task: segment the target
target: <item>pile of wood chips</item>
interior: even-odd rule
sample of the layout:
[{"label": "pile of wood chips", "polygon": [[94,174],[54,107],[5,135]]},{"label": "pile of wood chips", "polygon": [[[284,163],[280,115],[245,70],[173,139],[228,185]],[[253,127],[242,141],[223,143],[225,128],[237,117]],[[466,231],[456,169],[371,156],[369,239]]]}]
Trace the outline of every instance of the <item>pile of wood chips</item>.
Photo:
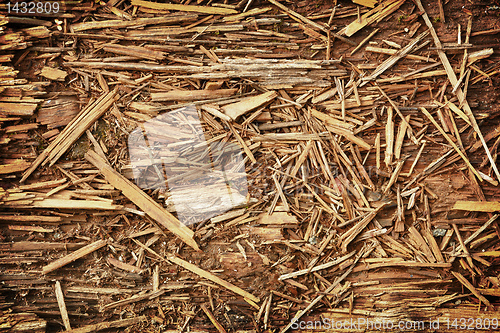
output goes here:
[{"label": "pile of wood chips", "polygon": [[[60,12],[31,15],[8,12],[6,3],[0,7],[0,132],[0,331],[24,332],[93,332],[108,329],[133,332],[284,331],[302,328],[328,329],[327,324],[355,322],[367,325],[344,326],[345,331],[378,331],[380,322],[388,329],[402,323],[436,331],[464,328],[461,319],[474,320],[474,328],[498,328],[500,231],[496,212],[500,211],[497,158],[500,135],[500,61],[497,26],[491,26],[500,10],[499,6],[474,5],[475,1],[367,0],[337,1],[217,0],[173,0],[168,3],[137,0],[60,1]],[[186,227],[170,203],[169,190],[136,185],[128,144],[129,134],[167,112],[195,105],[207,143],[230,143],[240,148],[248,185],[244,204],[206,220],[200,211],[190,217],[199,222]],[[205,145],[194,145],[184,128],[193,128],[194,118],[178,116],[176,126],[164,126],[159,149],[144,151],[148,180],[164,173],[166,158],[176,162],[177,179],[193,180],[193,171],[211,166],[182,159],[187,155],[199,162],[206,156]],[[213,190],[200,179],[198,188],[184,193],[186,204]],[[164,147],[181,147],[179,156]]]}]

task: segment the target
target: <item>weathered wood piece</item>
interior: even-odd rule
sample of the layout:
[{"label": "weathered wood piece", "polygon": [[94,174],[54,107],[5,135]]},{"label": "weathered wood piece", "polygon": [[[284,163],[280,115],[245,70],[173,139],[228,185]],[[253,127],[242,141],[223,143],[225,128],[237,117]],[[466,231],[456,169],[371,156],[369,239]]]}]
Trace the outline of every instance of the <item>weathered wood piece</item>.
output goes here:
[{"label": "weathered wood piece", "polygon": [[70,28],[73,32],[85,31],[86,30],[99,29],[114,28],[116,29],[130,27],[137,27],[151,25],[171,24],[184,22],[185,21],[192,21],[197,19],[199,15],[193,14],[184,14],[182,15],[171,15],[158,17],[144,18],[140,18],[129,20],[110,20],[87,22],[79,23],[71,25]]},{"label": "weathered wood piece", "polygon": [[223,106],[222,109],[226,115],[235,120],[240,116],[246,113],[256,109],[270,102],[275,99],[278,95],[276,91],[270,91],[265,93],[250,97],[245,98],[241,101]]},{"label": "weathered wood piece", "polygon": [[220,89],[216,90],[188,90],[184,91],[178,90],[174,90],[166,92],[151,93],[151,98],[153,102],[164,101],[184,101],[205,100],[224,97],[228,97],[234,95],[238,89]]},{"label": "weathered wood piece", "polygon": [[50,80],[60,81],[64,81],[68,74],[67,72],[59,69],[46,66],[44,67],[43,67],[41,72],[40,75]]},{"label": "weathered wood piece", "polygon": [[222,286],[247,299],[257,303],[260,302],[259,298],[228,282],[216,276],[211,273],[204,270],[182,259],[175,256],[170,256],[166,258],[171,262],[184,268],[200,276],[218,284]]},{"label": "weathered wood piece", "polygon": [[98,240],[79,249],[43,267],[42,270],[43,274],[47,274],[60,268],[91,253],[105,246],[108,243],[104,240]]},{"label": "weathered wood piece", "polygon": [[493,307],[489,301],[483,296],[482,296],[474,286],[461,274],[459,272],[451,271],[452,274],[468,289],[483,303],[492,311]]},{"label": "weathered wood piece", "polygon": [[233,9],[219,7],[199,6],[193,5],[173,4],[161,3],[139,0],[132,0],[132,6],[139,6],[152,9],[161,10],[173,10],[189,12],[195,12],[207,14],[216,14],[220,15],[237,14],[238,12]]},{"label": "weathered wood piece", "polygon": [[162,207],[143,191],[138,187],[113,169],[103,158],[93,151],[88,151],[84,157],[97,168],[104,176],[109,183],[121,191],[129,199],[147,214],[161,225],[173,233],[188,245],[196,250],[200,250],[193,236],[194,232],[184,225],[176,218]]},{"label": "weathered wood piece", "polygon": [[500,202],[496,202],[474,201],[467,201],[459,200],[458,202],[457,200],[451,209],[458,210],[476,211],[481,212],[496,212],[500,211]]},{"label": "weathered wood piece", "polygon": [[360,20],[356,20],[349,24],[348,26],[341,30],[341,34],[345,34],[346,36],[350,37],[360,30],[366,26],[376,22],[380,21],[398,9],[406,0],[388,0],[383,2],[373,9],[361,16]]},{"label": "weathered wood piece", "polygon": [[58,305],[60,310],[62,319],[66,330],[67,331],[71,330],[71,327],[68,314],[67,311],[63,293],[60,282],[56,280],[55,287],[55,293],[57,300]]},{"label": "weathered wood piece", "polygon": [[140,316],[132,318],[122,319],[114,321],[104,322],[88,325],[73,329],[66,332],[73,333],[86,333],[97,332],[102,330],[115,328],[128,327],[148,320],[146,316]]}]

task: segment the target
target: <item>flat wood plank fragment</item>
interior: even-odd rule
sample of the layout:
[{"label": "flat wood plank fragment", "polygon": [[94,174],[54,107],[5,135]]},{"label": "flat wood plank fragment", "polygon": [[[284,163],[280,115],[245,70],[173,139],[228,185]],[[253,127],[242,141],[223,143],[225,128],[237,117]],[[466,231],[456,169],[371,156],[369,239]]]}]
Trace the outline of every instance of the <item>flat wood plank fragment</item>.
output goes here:
[{"label": "flat wood plank fragment", "polygon": [[[43,199],[45,200],[33,201],[28,207],[38,208],[53,209],[65,209],[74,210],[78,209],[91,210],[123,210],[123,206],[113,204],[109,202],[96,200],[89,200],[91,199],[83,200],[59,199]],[[12,206],[16,206],[20,207],[24,205],[16,205],[14,202]]]},{"label": "flat wood plank fragment", "polygon": [[240,116],[246,113],[256,109],[270,102],[275,99],[278,95],[276,91],[269,91],[269,92],[246,98],[238,102],[226,105],[221,108],[227,116],[235,120]]},{"label": "flat wood plank fragment", "polygon": [[134,6],[138,6],[152,9],[161,10],[173,10],[191,12],[195,12],[207,14],[225,15],[232,14],[238,14],[237,10],[227,8],[217,7],[203,6],[189,5],[177,4],[159,3],[147,1],[137,0],[132,0],[131,4]]},{"label": "flat wood plank fragment", "polygon": [[32,116],[37,107],[37,104],[33,103],[23,103],[25,102],[16,103],[0,102],[0,114],[3,116],[7,115],[20,116]]},{"label": "flat wood plank fragment", "polygon": [[40,75],[50,80],[60,81],[64,81],[66,77],[68,74],[66,71],[46,66],[44,67],[43,67]]},{"label": "flat wood plank fragment", "polygon": [[166,56],[164,52],[149,49],[145,47],[135,46],[127,46],[116,44],[103,44],[103,49],[107,52],[113,53],[140,58],[156,61],[164,60]]},{"label": "flat wood plank fragment", "polygon": [[464,201],[460,200],[455,202],[455,203],[451,209],[456,210],[476,211],[479,212],[496,212],[500,211],[500,202],[496,202],[474,201]]},{"label": "flat wood plank fragment", "polygon": [[271,216],[267,213],[262,213],[259,217],[258,221],[260,224],[269,225],[279,225],[283,224],[285,225],[294,224],[298,224],[298,221],[296,217],[286,212],[274,212]]},{"label": "flat wood plank fragment", "polygon": [[23,171],[29,168],[30,164],[28,161],[24,160],[17,160],[12,163],[0,165],[0,175],[3,174],[9,174]]},{"label": "flat wood plank fragment", "polygon": [[141,18],[130,20],[110,20],[87,22],[79,23],[71,25],[70,28],[73,32],[85,31],[86,30],[99,29],[114,28],[116,29],[129,27],[140,26],[167,24],[179,23],[184,21],[188,21],[197,19],[198,15],[194,14],[186,14],[182,15],[171,15],[158,17],[146,18]]},{"label": "flat wood plank fragment", "polygon": [[352,0],[353,2],[354,3],[368,7],[373,8],[377,4],[378,0]]},{"label": "flat wood plank fragment", "polygon": [[217,90],[190,90],[184,91],[178,90],[174,90],[166,92],[151,93],[151,99],[153,102],[166,101],[191,101],[212,99],[231,96],[235,94],[238,89],[219,89]]}]

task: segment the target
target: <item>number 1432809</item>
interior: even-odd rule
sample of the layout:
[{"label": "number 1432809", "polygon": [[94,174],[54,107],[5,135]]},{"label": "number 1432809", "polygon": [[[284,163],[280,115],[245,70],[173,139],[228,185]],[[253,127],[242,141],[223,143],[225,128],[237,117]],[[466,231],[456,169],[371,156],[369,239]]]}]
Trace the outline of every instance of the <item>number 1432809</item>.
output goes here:
[{"label": "number 1432809", "polygon": [[20,14],[55,14],[59,12],[60,8],[58,1],[48,2],[37,2],[31,1],[33,2],[17,2],[13,3],[9,2],[7,4],[7,10],[9,14],[13,13]]}]

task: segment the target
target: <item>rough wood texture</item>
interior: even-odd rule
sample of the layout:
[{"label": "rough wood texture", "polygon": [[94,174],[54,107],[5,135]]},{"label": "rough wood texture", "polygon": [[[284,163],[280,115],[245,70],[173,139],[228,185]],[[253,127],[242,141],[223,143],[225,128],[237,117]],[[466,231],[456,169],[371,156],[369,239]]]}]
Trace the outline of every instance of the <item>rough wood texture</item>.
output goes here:
[{"label": "rough wood texture", "polygon": [[86,152],[85,158],[94,165],[115,188],[119,189],[122,193],[147,214],[161,225],[176,235],[187,244],[193,248],[199,250],[197,243],[193,239],[193,232],[157,203],[139,188],[117,172],[101,157],[93,151]]},{"label": "rough wood texture", "polygon": [[[46,8],[59,4],[59,11],[28,16],[12,11],[0,20],[0,176],[0,330],[28,332],[86,332],[122,330],[133,332],[203,332],[298,331],[319,320],[379,322],[398,327],[399,322],[411,322],[417,330],[443,332],[458,330],[464,317],[492,326],[500,296],[497,154],[500,148],[499,61],[495,6],[474,1],[365,0],[345,1],[223,0],[169,1],[111,0],[107,1],[47,1]],[[377,331],[377,327],[363,327],[362,331]]]},{"label": "rough wood texture", "polygon": [[104,240],[99,240],[83,247],[49,264],[44,266],[42,269],[43,274],[47,274],[60,268],[68,264],[89,254],[105,246],[107,242]]}]

